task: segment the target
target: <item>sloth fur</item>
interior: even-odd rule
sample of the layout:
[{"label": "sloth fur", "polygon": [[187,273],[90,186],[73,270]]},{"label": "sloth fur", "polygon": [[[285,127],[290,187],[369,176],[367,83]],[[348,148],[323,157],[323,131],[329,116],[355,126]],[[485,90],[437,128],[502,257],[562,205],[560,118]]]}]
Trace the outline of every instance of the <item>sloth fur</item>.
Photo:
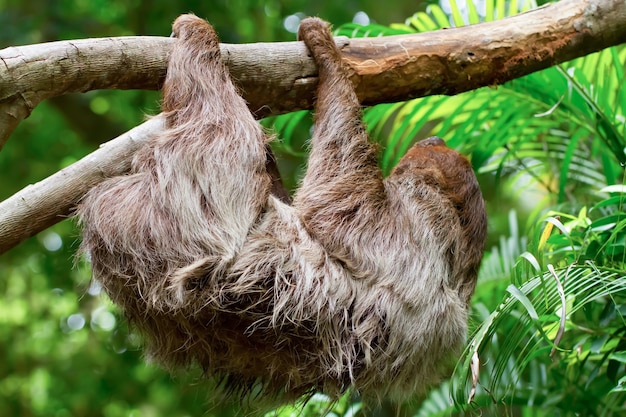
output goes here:
[{"label": "sloth fur", "polygon": [[415,144],[386,180],[377,165],[377,153],[362,124],[360,104],[326,23],[313,17],[302,21],[299,34],[320,68],[314,131],[307,170],[291,206],[270,193],[271,179],[266,166],[266,145],[270,139],[255,120],[232,82],[221,58],[217,35],[209,24],[194,15],[182,15],[172,25],[177,41],[171,56],[164,86],[162,107],[166,117],[166,130],[135,156],[130,175],[112,178],[92,189],[80,204],[77,213],[83,228],[83,250],[90,255],[94,277],[145,338],[148,356],[170,368],[198,365],[236,389],[261,391],[262,395],[296,398],[319,390],[335,398],[351,387],[365,395],[402,397],[418,393],[441,377],[442,368],[464,343],[468,305],[474,289],[485,240],[486,222],[484,203],[469,161],[435,137]]}]

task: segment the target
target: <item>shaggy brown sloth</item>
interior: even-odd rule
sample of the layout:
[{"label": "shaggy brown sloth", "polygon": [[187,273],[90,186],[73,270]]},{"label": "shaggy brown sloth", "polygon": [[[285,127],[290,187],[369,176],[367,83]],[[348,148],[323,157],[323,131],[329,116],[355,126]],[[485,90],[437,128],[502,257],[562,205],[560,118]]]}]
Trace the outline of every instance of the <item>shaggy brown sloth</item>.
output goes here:
[{"label": "shaggy brown sloth", "polygon": [[486,235],[486,215],[479,187],[468,160],[434,137],[415,144],[385,180],[377,164],[377,153],[362,124],[360,106],[326,22],[316,18],[303,19],[299,33],[320,69],[314,128],[307,172],[290,206],[270,192],[271,179],[266,166],[266,145],[270,139],[255,120],[233,84],[222,61],[217,36],[210,25],[194,15],[182,15],[172,26],[177,40],[171,56],[164,86],[162,107],[166,117],[166,130],[134,157],[131,174],[110,179],[90,191],[77,210],[83,229],[83,249],[91,259],[94,277],[144,336],[148,356],[170,368],[198,364],[210,374],[223,378],[228,387],[291,399],[320,390],[335,398],[351,387],[364,395],[401,397],[418,393],[441,377],[442,366],[464,343],[468,305],[475,284]]}]

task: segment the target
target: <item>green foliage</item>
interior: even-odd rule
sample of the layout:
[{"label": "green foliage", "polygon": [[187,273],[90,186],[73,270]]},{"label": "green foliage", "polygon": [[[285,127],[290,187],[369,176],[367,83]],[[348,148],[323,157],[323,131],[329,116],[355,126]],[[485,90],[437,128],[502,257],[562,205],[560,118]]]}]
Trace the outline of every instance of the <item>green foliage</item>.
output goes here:
[{"label": "green foliage", "polygon": [[[589,210],[582,208],[578,213],[550,211],[538,221],[527,251],[516,257],[518,262],[510,269],[511,282],[506,284],[506,293],[500,303],[489,309],[490,313],[477,328],[468,344],[463,363],[459,364],[454,375],[456,402],[465,403],[472,384],[470,361],[474,354],[478,354],[482,363],[477,395],[469,408],[486,407],[489,403],[502,404],[548,415],[624,415],[623,376],[625,372],[623,356],[626,345],[624,341],[626,288],[626,253],[624,249],[626,220],[626,187],[612,186],[600,191],[613,193],[602,198]],[[482,303],[483,290],[477,293],[476,307]]]},{"label": "green foliage", "polygon": [[275,410],[265,414],[265,417],[288,417],[311,416],[317,416],[324,415],[330,417],[351,417],[361,410],[361,403],[351,401],[350,396],[346,395],[337,401],[333,401],[325,395],[317,394],[306,402],[292,405],[286,405]]}]

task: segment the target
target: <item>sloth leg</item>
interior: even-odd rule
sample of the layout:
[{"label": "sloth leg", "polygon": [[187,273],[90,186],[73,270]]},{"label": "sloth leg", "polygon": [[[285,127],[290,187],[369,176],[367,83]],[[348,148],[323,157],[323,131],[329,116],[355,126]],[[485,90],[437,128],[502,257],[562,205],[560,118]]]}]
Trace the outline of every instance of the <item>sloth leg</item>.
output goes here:
[{"label": "sloth leg", "polygon": [[318,18],[307,18],[300,23],[299,36],[307,46],[318,66],[319,80],[315,110],[315,125],[307,170],[301,186],[293,200],[307,228],[327,245],[350,241],[350,233],[360,233],[361,226],[379,220],[385,197],[381,171],[378,167],[376,147],[370,143],[363,124],[360,103],[342,62],[340,52],[334,41],[327,24]]},{"label": "sloth leg", "polygon": [[163,91],[162,107],[166,117],[167,133],[155,149],[156,173],[165,205],[176,215],[182,231],[210,245],[208,252],[220,256],[228,257],[236,252],[265,206],[269,194],[270,180],[266,167],[266,146],[268,139],[237,91],[222,60],[217,35],[207,22],[193,15],[183,15],[174,22],[173,32],[178,39],[171,56]]}]

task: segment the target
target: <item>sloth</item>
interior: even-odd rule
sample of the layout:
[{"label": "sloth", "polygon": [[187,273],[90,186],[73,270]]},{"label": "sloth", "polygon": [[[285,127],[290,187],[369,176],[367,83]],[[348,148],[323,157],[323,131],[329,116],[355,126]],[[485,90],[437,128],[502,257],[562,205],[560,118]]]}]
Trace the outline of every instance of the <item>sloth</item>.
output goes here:
[{"label": "sloth", "polygon": [[362,121],[360,104],[327,23],[317,18],[303,19],[298,33],[318,66],[319,77],[314,118],[315,123],[307,169],[291,204],[276,194],[268,167],[266,147],[271,139],[257,123],[233,83],[222,60],[217,36],[210,24],[193,15],[181,15],[173,24],[174,45],[164,82],[162,105],[167,124],[159,136],[135,155],[130,174],[111,178],[93,188],[76,208],[83,234],[82,251],[89,256],[94,278],[144,338],[147,356],[170,370],[197,366],[235,392],[294,399],[319,391],[336,398],[350,388],[364,396],[404,398],[421,393],[441,377],[465,340],[469,304],[476,282],[486,236],[486,213],[479,186],[468,160],[436,137],[417,142],[385,179],[377,164],[377,147],[370,142]]}]

